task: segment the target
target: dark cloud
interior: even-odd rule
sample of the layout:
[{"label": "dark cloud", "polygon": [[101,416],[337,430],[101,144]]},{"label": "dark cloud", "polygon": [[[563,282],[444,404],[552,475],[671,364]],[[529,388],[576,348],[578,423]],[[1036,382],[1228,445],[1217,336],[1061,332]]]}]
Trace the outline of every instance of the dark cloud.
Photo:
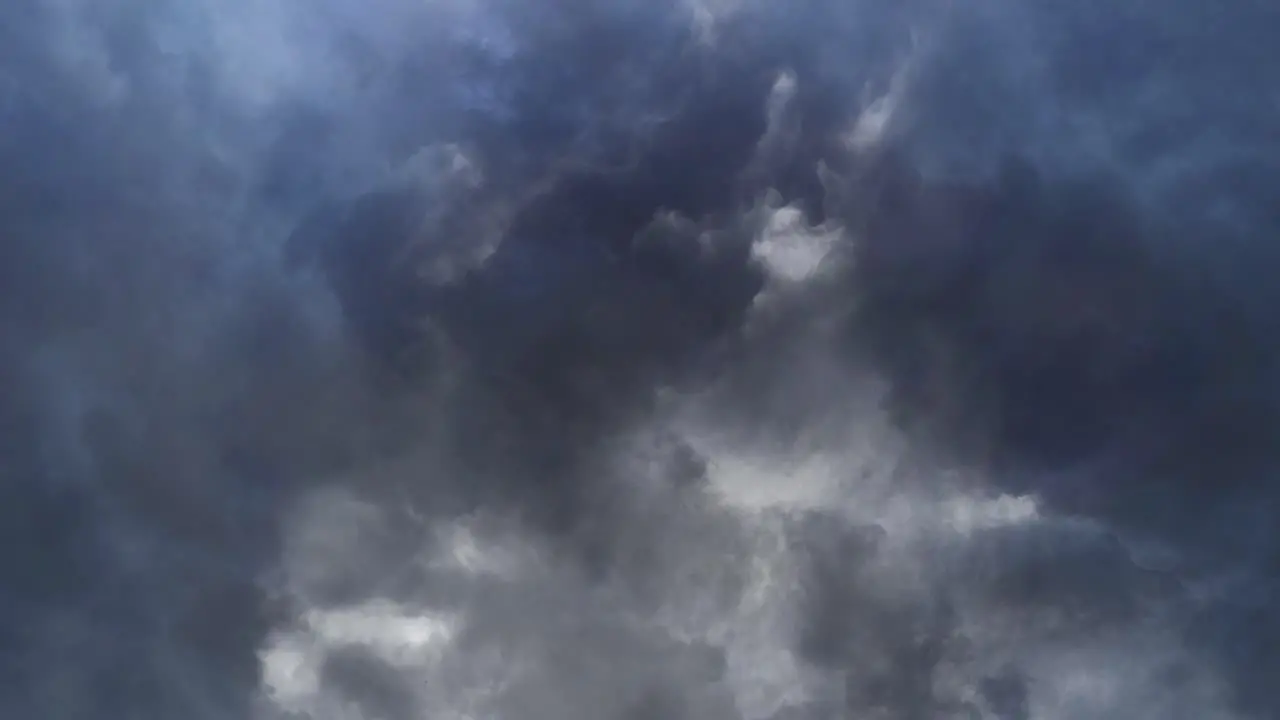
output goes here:
[{"label": "dark cloud", "polygon": [[459,2],[354,4],[330,0],[302,11],[279,4],[20,2],[0,10],[0,532],[0,707],[13,716],[64,718],[805,718],[1267,718],[1275,715],[1274,525],[1274,253],[1273,12],[1259,6],[935,2]]}]

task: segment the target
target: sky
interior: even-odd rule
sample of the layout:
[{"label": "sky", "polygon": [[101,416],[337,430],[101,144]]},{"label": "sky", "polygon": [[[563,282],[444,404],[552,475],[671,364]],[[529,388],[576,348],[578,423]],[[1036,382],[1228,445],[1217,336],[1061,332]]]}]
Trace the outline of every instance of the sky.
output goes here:
[{"label": "sky", "polygon": [[273,0],[9,0],[0,10],[0,715],[58,720],[684,720],[1266,720],[1280,716],[1275,473],[1280,422],[1280,284],[1278,10],[1256,1],[864,0],[318,0],[305,6]]}]

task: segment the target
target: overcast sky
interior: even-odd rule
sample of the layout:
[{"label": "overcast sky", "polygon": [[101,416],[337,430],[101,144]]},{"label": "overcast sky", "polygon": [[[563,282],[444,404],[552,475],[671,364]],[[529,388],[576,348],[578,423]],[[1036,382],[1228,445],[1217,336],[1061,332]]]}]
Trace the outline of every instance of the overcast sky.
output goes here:
[{"label": "overcast sky", "polygon": [[1275,237],[1280,229],[1280,12],[1261,2],[986,0],[319,0],[305,5],[274,0],[7,0],[0,10],[0,711],[12,718],[177,720],[819,720],[1246,720],[1280,715],[1280,623],[1275,618],[1275,435],[1280,423]]}]

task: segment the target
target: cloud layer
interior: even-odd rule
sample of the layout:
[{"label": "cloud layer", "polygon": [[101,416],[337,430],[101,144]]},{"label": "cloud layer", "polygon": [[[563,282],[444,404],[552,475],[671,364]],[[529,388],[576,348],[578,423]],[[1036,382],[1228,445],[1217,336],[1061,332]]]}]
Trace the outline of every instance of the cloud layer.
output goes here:
[{"label": "cloud layer", "polygon": [[1275,717],[1280,628],[1270,614],[1274,581],[1275,289],[1276,172],[1274,12],[1260,4],[983,2],[686,2],[462,0],[236,4],[19,1],[0,9],[0,531],[1,536],[0,708],[12,717],[393,720],[432,718],[1036,720]]}]

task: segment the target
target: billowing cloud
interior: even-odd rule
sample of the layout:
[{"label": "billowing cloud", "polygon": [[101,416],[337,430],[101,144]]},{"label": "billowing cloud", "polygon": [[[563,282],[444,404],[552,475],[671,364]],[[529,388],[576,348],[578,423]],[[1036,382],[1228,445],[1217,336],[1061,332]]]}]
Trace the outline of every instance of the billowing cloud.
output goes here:
[{"label": "billowing cloud", "polygon": [[1249,5],[1014,2],[499,0],[100,3],[24,0],[0,8],[0,561],[0,710],[15,717],[261,720],[882,718],[888,720],[1262,719],[1275,716],[1280,627],[1273,618],[1276,400],[1275,263],[1274,12]]}]

